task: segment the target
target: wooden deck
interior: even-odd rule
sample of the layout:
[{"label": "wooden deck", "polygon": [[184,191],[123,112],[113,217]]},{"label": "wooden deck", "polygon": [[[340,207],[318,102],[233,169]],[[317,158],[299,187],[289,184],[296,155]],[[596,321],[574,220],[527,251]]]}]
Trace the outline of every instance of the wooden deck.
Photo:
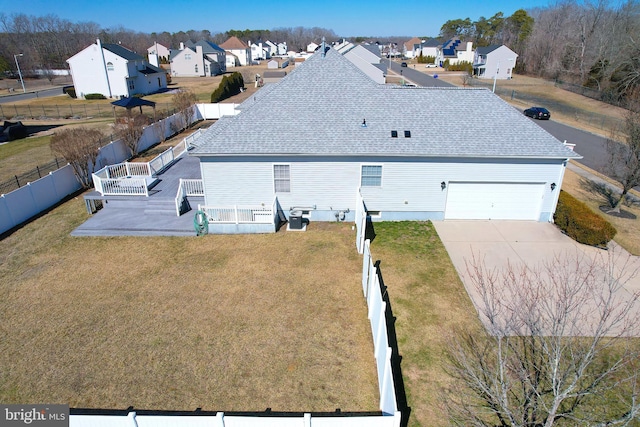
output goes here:
[{"label": "wooden deck", "polygon": [[168,168],[157,176],[158,180],[154,186],[149,189],[149,197],[139,196],[103,196],[95,191],[89,193],[84,196],[86,200],[100,200],[103,204],[103,208],[97,212],[70,234],[76,236],[113,236],[124,235],[147,236],[196,236],[193,223],[194,213],[198,203],[204,203],[203,198],[189,198],[192,210],[178,217],[175,208],[175,199],[180,179],[201,179],[200,163],[198,158],[185,154],[179,158]]}]

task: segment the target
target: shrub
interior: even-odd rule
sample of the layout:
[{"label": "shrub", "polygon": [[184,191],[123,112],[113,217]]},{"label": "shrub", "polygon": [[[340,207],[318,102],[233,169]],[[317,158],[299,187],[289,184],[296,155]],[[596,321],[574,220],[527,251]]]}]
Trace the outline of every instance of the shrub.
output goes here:
[{"label": "shrub", "polygon": [[88,93],[90,94],[86,94],[84,98],[87,100],[92,100],[105,99],[107,98],[103,95],[99,93]]},{"label": "shrub", "polygon": [[71,86],[72,87],[65,87],[63,90],[63,92],[72,98],[77,98],[75,90],[75,88]]},{"label": "shrub", "polygon": [[211,103],[216,103],[235,95],[239,93],[244,86],[244,81],[241,73],[235,72],[230,75],[225,75],[217,89],[212,93],[211,98]]},{"label": "shrub", "polygon": [[561,190],[554,218],[555,224],[570,237],[580,243],[601,247],[605,247],[609,241],[613,239],[617,231],[610,223],[600,216],[592,211],[587,205],[565,192]]},{"label": "shrub", "polygon": [[451,64],[446,67],[448,71],[465,71],[471,74],[473,70],[473,66],[471,62],[466,61],[462,61],[455,64]]}]

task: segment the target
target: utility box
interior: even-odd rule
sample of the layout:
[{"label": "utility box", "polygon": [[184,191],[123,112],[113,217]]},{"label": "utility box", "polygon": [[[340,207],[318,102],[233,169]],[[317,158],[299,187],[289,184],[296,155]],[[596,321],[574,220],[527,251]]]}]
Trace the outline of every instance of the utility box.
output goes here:
[{"label": "utility box", "polygon": [[302,211],[298,210],[295,210],[290,212],[289,219],[289,228],[293,230],[302,230],[303,228]]}]

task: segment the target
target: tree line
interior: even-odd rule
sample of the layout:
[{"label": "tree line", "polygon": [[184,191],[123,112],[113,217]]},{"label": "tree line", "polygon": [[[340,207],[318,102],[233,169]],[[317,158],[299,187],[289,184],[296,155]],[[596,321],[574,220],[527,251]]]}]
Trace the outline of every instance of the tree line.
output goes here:
[{"label": "tree line", "polygon": [[633,0],[618,2],[610,0],[563,0],[547,7],[516,11],[512,16],[506,17],[500,12],[489,18],[481,17],[475,22],[468,18],[448,20],[441,28],[440,35],[444,39],[457,36],[466,41],[473,41],[476,46],[504,44],[519,54],[516,71],[536,76],[562,80],[601,91],[603,100],[619,102],[627,106],[637,104],[640,94],[640,9],[640,2]]},{"label": "tree line", "polygon": [[339,37],[331,30],[320,28],[288,27],[269,30],[231,30],[221,33],[213,34],[207,30],[192,30],[175,32],[145,33],[132,31],[121,26],[106,29],[93,22],[83,22],[75,23],[54,15],[38,16],[29,16],[25,14],[14,14],[10,16],[0,13],[0,73],[16,71],[14,55],[23,53],[19,59],[21,68],[26,73],[35,70],[67,69],[66,60],[99,39],[104,43],[120,44],[143,56],[147,55],[147,49],[156,42],[170,48],[178,48],[181,42],[205,40],[218,44],[222,43],[230,37],[235,36],[246,42],[256,42],[269,40],[275,43],[286,42],[289,49],[296,51],[305,50],[307,45],[313,41],[319,42],[324,36],[328,40],[335,40]]}]

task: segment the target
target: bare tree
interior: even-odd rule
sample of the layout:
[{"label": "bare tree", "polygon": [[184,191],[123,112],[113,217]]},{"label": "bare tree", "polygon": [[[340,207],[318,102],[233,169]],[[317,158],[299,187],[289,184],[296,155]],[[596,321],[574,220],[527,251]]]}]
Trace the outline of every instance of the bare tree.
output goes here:
[{"label": "bare tree", "polygon": [[180,129],[186,129],[192,122],[195,111],[195,104],[197,100],[196,94],[189,90],[178,90],[173,96],[173,104],[176,109],[180,123],[179,122]]},{"label": "bare tree", "polygon": [[502,271],[490,270],[476,258],[467,266],[473,290],[477,296],[477,309],[486,329],[480,332],[461,331],[452,339],[447,356],[449,361],[448,371],[454,379],[443,396],[453,424],[468,426],[495,426],[626,425],[638,418],[640,407],[638,400],[638,343],[631,337],[638,332],[636,304],[638,295],[627,291],[624,286],[635,274],[630,258],[624,258],[619,252],[609,251],[605,257],[560,256],[536,269],[509,267]]},{"label": "bare tree", "polygon": [[[622,186],[622,190],[619,199],[613,205],[611,212],[615,212],[619,213],[621,206],[630,190],[640,184],[640,112],[636,111],[628,111],[624,123],[624,128],[618,131],[614,130],[611,137],[607,139],[606,146],[609,159],[605,172]],[[621,138],[626,142],[618,142]]]},{"label": "bare tree", "polygon": [[139,149],[139,142],[145,127],[150,123],[149,118],[145,115],[140,113],[133,115],[129,115],[118,118],[115,127],[115,134],[122,139],[130,153],[131,157],[137,156]]},{"label": "bare tree", "polygon": [[88,188],[92,186],[91,174],[97,167],[96,161],[99,154],[99,149],[104,136],[100,130],[80,127],[76,128],[64,129],[52,136],[50,146],[52,151],[56,154],[62,156],[65,160],[71,164],[77,177],[83,188]]}]

